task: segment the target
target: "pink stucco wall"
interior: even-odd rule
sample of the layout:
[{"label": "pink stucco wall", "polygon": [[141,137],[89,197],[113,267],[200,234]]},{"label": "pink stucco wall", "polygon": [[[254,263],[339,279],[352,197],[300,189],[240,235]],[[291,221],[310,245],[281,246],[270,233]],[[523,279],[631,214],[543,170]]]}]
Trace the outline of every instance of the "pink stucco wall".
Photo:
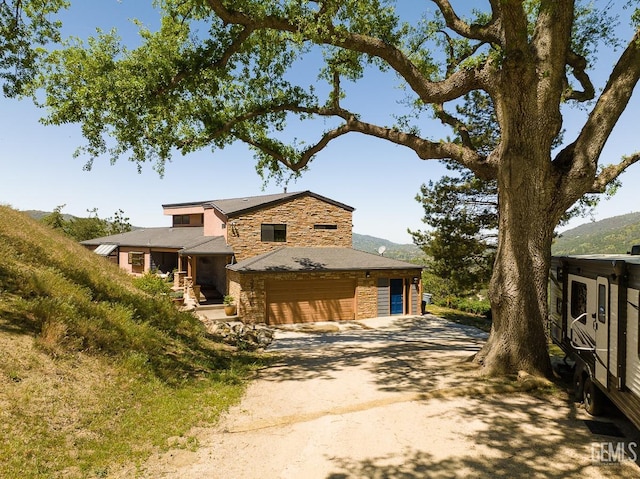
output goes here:
[{"label": "pink stucco wall", "polygon": [[190,207],[184,207],[166,208],[163,210],[163,214],[168,216],[179,215],[196,214],[200,214],[204,213],[204,207],[200,206],[194,206]]},{"label": "pink stucco wall", "polygon": [[[209,208],[204,211],[204,236],[224,236],[225,240],[227,239],[227,230],[226,226],[227,221],[227,217],[223,214],[213,208]],[[225,226],[223,229],[223,224]]]},{"label": "pink stucco wall", "polygon": [[[149,248],[131,247],[122,246],[119,250],[119,263],[120,267],[129,273],[134,274],[142,274],[146,271],[149,271],[151,267],[151,257]],[[128,262],[128,254],[133,251],[134,252],[143,252],[145,256],[144,261],[144,267],[135,266],[135,267]]]}]

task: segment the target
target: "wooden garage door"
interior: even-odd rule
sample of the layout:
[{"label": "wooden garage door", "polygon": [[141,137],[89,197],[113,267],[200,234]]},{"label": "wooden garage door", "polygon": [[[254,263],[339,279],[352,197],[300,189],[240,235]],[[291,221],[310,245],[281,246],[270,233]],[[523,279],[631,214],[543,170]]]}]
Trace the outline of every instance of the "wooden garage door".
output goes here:
[{"label": "wooden garage door", "polygon": [[266,292],[267,312],[267,324],[287,324],[307,322],[334,320],[349,320],[354,319],[355,281],[342,279],[330,280],[296,280],[274,281],[267,282]]}]

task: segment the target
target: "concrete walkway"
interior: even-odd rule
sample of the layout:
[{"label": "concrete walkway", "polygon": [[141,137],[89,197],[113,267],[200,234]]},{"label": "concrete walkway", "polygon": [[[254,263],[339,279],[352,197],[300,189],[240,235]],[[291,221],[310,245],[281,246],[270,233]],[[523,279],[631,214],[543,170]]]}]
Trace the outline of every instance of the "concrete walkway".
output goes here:
[{"label": "concrete walkway", "polygon": [[586,414],[560,394],[538,396],[514,391],[503,383],[479,377],[474,366],[464,360],[480,348],[487,335],[474,328],[455,324],[433,316],[384,318],[341,324],[339,330],[331,333],[306,333],[293,329],[279,331],[271,350],[279,359],[257,376],[240,404],[230,410],[216,427],[192,431],[201,446],[196,451],[174,450],[151,459],[144,469],[144,478],[261,478],[322,479],[373,478],[565,478],[640,477],[640,469],[629,460],[613,465],[599,461],[593,452],[603,444],[638,441],[637,432],[622,418],[614,419],[624,437],[595,436],[585,424]]}]

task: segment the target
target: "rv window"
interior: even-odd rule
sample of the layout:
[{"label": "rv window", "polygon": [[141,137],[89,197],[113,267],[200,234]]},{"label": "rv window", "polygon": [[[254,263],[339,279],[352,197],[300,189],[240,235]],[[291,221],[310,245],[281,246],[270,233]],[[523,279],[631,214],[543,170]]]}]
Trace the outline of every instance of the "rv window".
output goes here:
[{"label": "rv window", "polygon": [[606,292],[606,286],[601,283],[598,287],[598,320],[601,324],[606,322],[606,305],[607,307],[606,301],[607,297]]},{"label": "rv window", "polygon": [[586,324],[587,298],[587,284],[576,281],[572,281],[571,286],[571,315],[574,319],[582,316],[580,320],[581,323]]}]

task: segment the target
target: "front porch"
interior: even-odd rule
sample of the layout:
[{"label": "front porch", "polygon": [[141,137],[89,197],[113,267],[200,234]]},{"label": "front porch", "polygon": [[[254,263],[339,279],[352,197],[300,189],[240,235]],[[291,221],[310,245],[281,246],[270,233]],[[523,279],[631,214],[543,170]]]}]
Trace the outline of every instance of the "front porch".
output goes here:
[{"label": "front porch", "polygon": [[183,290],[185,301],[201,306],[212,305],[222,305],[224,294],[227,294],[226,266],[232,261],[232,255],[192,255],[178,254],[178,267],[174,274],[173,290]]}]

